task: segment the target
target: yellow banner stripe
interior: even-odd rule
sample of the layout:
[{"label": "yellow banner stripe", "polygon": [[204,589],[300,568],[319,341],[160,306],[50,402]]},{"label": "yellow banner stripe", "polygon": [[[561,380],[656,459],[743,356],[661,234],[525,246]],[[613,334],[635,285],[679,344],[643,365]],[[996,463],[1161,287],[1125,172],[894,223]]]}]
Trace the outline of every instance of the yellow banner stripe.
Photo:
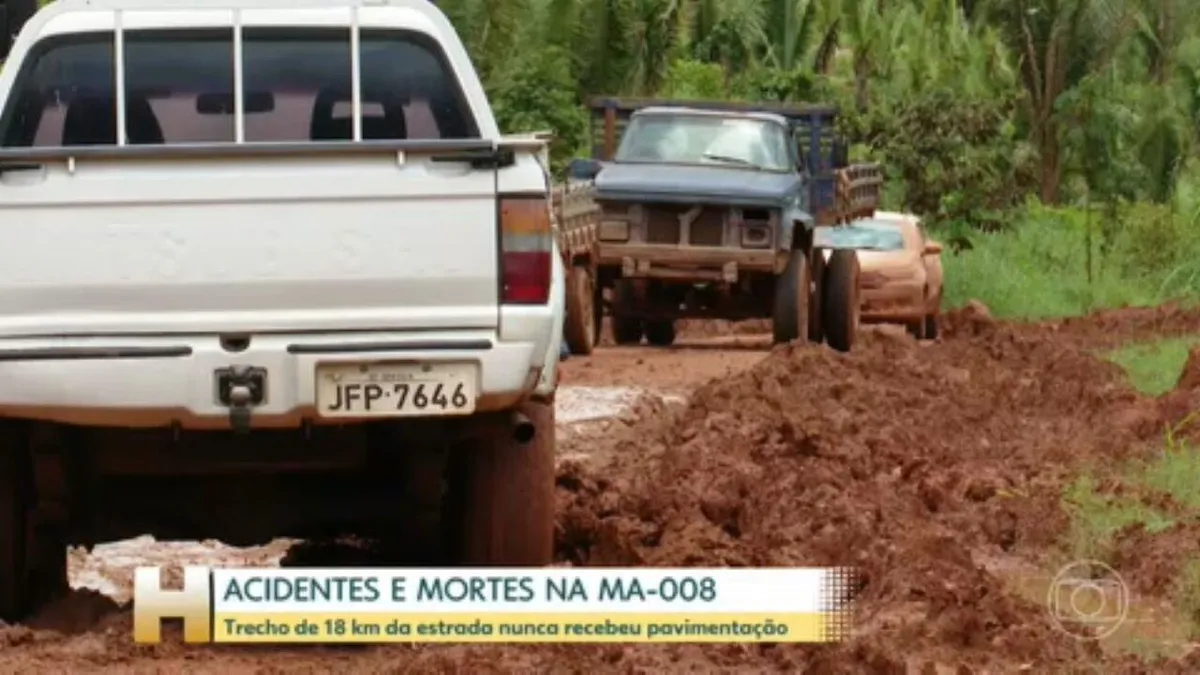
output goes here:
[{"label": "yellow banner stripe", "polygon": [[656,643],[809,643],[828,642],[846,637],[832,629],[838,618],[817,613],[758,614],[736,613],[676,613],[672,614],[600,613],[572,614],[546,613],[432,613],[428,614],[354,613],[215,613],[213,641],[225,643]]}]

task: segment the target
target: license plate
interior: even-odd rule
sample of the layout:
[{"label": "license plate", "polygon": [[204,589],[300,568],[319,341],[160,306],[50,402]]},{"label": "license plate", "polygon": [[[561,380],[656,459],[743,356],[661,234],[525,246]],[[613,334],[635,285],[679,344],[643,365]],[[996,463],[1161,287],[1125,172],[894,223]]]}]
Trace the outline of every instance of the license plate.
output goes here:
[{"label": "license plate", "polygon": [[477,369],[475,364],[347,363],[318,365],[316,373],[318,414],[324,417],[392,417],[459,415],[474,413],[477,394]]}]

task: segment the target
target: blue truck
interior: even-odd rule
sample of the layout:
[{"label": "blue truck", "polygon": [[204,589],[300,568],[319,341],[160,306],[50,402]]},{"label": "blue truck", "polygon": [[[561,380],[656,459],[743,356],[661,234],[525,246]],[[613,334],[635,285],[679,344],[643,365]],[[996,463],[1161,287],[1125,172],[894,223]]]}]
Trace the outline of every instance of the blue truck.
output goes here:
[{"label": "blue truck", "polygon": [[613,98],[602,97],[591,100],[594,145],[591,158],[576,159],[568,169],[571,182],[589,182],[601,213],[592,265],[596,302],[607,305],[615,343],[665,346],[674,343],[677,318],[772,319],[775,343],[808,340],[848,352],[858,327],[858,261],[853,250],[835,250],[827,257],[813,245],[817,226],[834,226],[874,214],[882,188],[882,172],[877,164],[849,164],[845,143],[835,135],[836,108],[825,106]]}]

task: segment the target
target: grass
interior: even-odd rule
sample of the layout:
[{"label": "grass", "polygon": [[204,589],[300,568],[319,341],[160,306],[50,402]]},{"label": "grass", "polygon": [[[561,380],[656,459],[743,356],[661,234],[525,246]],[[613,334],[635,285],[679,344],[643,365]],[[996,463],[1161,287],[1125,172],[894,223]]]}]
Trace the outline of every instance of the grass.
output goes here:
[{"label": "grass", "polygon": [[[1150,458],[1133,461],[1118,469],[1119,490],[1106,490],[1090,471],[1080,476],[1066,488],[1063,501],[1071,522],[1066,543],[1067,553],[1073,559],[1110,560],[1119,534],[1131,528],[1139,528],[1151,536],[1168,531],[1177,525],[1200,523],[1200,447],[1177,438],[1178,432],[1200,420],[1199,410],[1165,433],[1161,452]],[[1160,635],[1171,636],[1157,641],[1163,649],[1171,650],[1181,642],[1200,638],[1200,559],[1183,560],[1170,599],[1171,610],[1164,615],[1160,609],[1141,607],[1137,613],[1160,624]],[[1166,380],[1164,372],[1178,367],[1178,360],[1161,356],[1165,349],[1142,361],[1143,386],[1156,387]],[[1122,648],[1128,651],[1160,651],[1144,635]],[[1162,506],[1164,496],[1170,499],[1170,513]],[[1156,373],[1146,364],[1157,365],[1161,370]]]},{"label": "grass", "polygon": [[[1118,536],[1134,527],[1151,536],[1168,531],[1178,525],[1200,523],[1200,446],[1177,438],[1181,430],[1200,422],[1200,411],[1196,411],[1178,425],[1166,431],[1160,452],[1149,458],[1132,461],[1115,469],[1120,490],[1106,488],[1115,482],[1098,480],[1096,472],[1085,472],[1066,487],[1062,500],[1071,522],[1065,541],[1065,554],[1072,559],[1111,560]],[[1106,647],[1150,658],[1177,654],[1184,644],[1200,638],[1200,559],[1183,559],[1172,590],[1166,610],[1152,600],[1132,600],[1131,616],[1138,618],[1120,638]],[[1158,396],[1173,389],[1185,365],[1190,348],[1200,343],[1199,336],[1192,338],[1173,338],[1125,346],[1104,356],[1123,368],[1131,385],[1143,393]],[[1112,468],[1106,468],[1102,475],[1113,476]]]},{"label": "grass", "polygon": [[[1065,544],[1071,560],[1111,560],[1116,537],[1128,528],[1140,528],[1152,536],[1169,530],[1178,524],[1200,521],[1200,448],[1176,441],[1168,434],[1163,452],[1153,459],[1130,463],[1120,473],[1123,486],[1118,494],[1102,489],[1100,482],[1090,475],[1081,476],[1067,488],[1063,501],[1072,521]],[[1133,653],[1145,658],[1178,655],[1183,646],[1200,636],[1200,558],[1183,562],[1169,598],[1139,598],[1129,594],[1129,625],[1123,626],[1105,646],[1107,650]],[[1162,495],[1169,496],[1176,506],[1171,514],[1152,505]]]},{"label": "grass", "polygon": [[1142,393],[1155,396],[1163,394],[1174,388],[1186,363],[1189,349],[1200,344],[1200,337],[1194,338],[1172,338],[1151,342],[1128,345],[1107,354],[1107,358],[1123,368],[1132,386]]},{"label": "grass", "polygon": [[941,256],[945,274],[945,307],[959,307],[974,298],[985,303],[997,318],[1039,319],[1082,315],[1098,309],[1128,306],[1153,306],[1170,300],[1193,301],[1200,298],[1200,166],[1192,166],[1181,179],[1172,204],[1123,204],[1111,214],[1099,207],[1088,210],[1075,206],[1047,207],[1033,201],[1008,213],[1005,230],[994,233],[983,233],[954,225],[940,226],[930,234],[944,241],[968,239],[971,248],[956,253],[949,250]]}]

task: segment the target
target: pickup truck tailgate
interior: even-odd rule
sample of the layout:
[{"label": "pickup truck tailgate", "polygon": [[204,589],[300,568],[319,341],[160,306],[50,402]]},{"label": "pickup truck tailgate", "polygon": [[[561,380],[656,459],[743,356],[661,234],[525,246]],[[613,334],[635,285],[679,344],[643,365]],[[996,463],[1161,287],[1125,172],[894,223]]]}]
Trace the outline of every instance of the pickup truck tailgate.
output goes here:
[{"label": "pickup truck tailgate", "polygon": [[0,175],[0,334],[51,335],[263,331],[492,328],[498,325],[496,177],[494,171],[383,150],[375,152],[265,156],[142,158],[81,157],[72,165],[61,159]]}]

